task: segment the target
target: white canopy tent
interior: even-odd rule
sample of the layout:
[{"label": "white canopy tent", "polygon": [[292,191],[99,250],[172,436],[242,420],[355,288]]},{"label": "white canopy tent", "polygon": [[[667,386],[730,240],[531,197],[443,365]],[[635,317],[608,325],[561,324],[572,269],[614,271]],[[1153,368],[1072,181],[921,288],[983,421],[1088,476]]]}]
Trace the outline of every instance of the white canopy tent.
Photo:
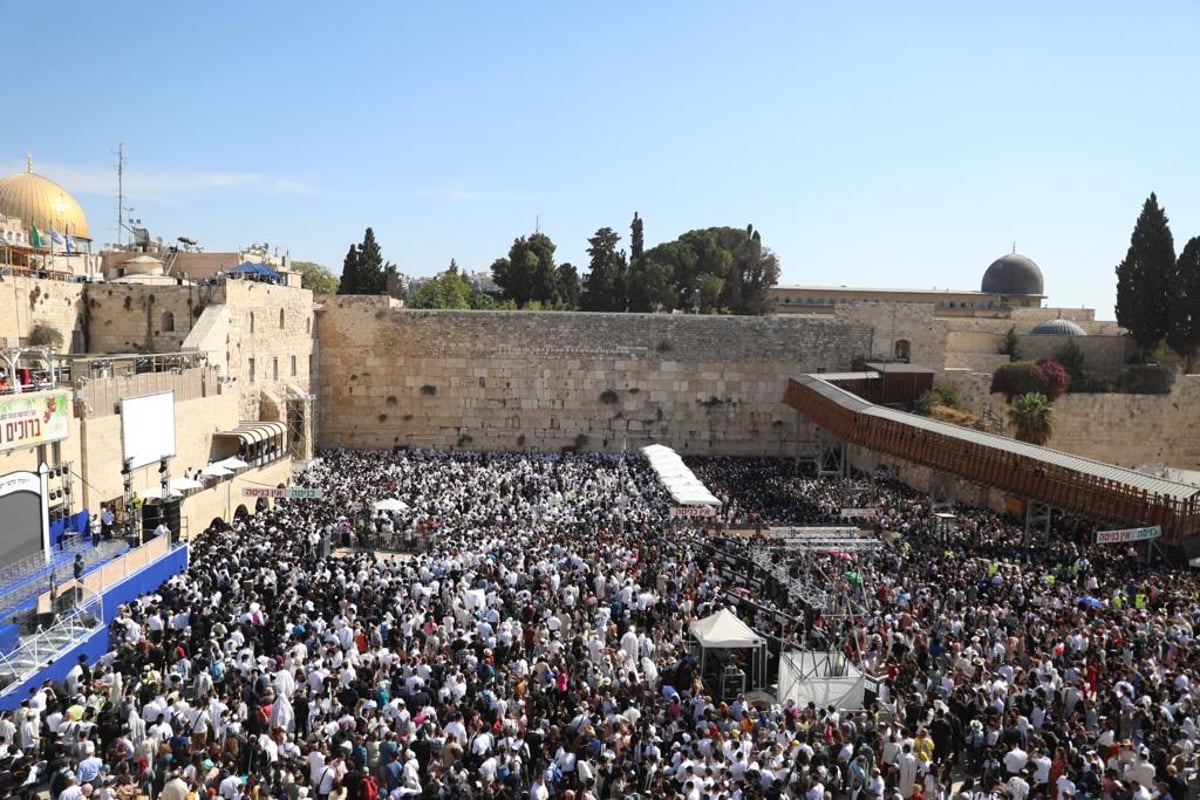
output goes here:
[{"label": "white canopy tent", "polygon": [[706,673],[708,650],[750,650],[750,688],[758,688],[766,684],[767,641],[744,623],[730,610],[722,609],[690,625],[689,634],[700,650],[700,669],[702,677]]},{"label": "white canopy tent", "polygon": [[409,506],[401,500],[394,498],[388,498],[377,501],[373,504],[374,511],[396,512],[409,510]]},{"label": "white canopy tent", "polygon": [[654,444],[641,448],[643,453],[659,480],[677,505],[719,507],[721,503],[695,476],[675,451],[663,445]]},{"label": "white canopy tent", "polygon": [[200,475],[207,477],[225,477],[234,474],[232,470],[220,465],[220,464],[215,463],[207,466],[200,471]]}]

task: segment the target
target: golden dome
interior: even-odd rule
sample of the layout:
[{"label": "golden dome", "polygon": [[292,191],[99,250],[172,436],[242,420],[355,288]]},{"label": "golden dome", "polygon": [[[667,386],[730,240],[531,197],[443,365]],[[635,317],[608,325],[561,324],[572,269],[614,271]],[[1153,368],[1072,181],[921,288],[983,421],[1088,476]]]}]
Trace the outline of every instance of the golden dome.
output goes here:
[{"label": "golden dome", "polygon": [[32,171],[31,158],[27,171],[16,173],[0,180],[0,214],[20,219],[26,225],[33,221],[43,236],[48,238],[51,229],[82,239],[91,240],[87,220],[82,208],[75,198],[60,185]]}]

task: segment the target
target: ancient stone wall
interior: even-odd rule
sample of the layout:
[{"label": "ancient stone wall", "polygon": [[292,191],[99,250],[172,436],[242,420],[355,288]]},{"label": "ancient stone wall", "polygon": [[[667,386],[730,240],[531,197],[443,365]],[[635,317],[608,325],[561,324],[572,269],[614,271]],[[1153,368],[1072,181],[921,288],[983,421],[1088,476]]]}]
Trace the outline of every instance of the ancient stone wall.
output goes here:
[{"label": "ancient stone wall", "polygon": [[748,318],[660,315],[392,310],[382,298],[338,297],[326,299],[318,315],[320,444],[324,447],[390,448],[396,446],[506,450],[558,451],[562,448],[612,452],[660,441],[684,453],[793,455],[805,435],[792,410],[781,403],[788,376],[804,372],[847,370],[854,355],[869,352],[870,329],[850,320],[778,317]]},{"label": "ancient stone wall", "polygon": [[87,286],[87,295],[90,351],[96,353],[159,353],[178,352],[195,321],[209,303],[219,302],[220,286],[172,286],[106,283]]},{"label": "ancient stone wall", "polygon": [[42,323],[56,330],[63,336],[60,352],[71,352],[73,341],[79,351],[84,347],[83,337],[85,308],[83,301],[85,284],[12,275],[0,277],[0,347],[11,337],[25,343],[34,327]]}]

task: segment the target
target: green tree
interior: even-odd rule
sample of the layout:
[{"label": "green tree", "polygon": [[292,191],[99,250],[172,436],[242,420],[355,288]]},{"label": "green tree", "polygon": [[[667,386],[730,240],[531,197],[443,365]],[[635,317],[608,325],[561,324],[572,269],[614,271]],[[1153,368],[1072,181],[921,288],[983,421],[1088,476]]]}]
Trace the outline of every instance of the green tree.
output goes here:
[{"label": "green tree", "polygon": [[1200,348],[1200,237],[1194,237],[1188,241],[1178,259],[1173,282],[1173,289],[1168,319],[1167,343],[1176,354],[1185,361],[1185,374],[1191,374],[1196,355]]},{"label": "green tree", "polygon": [[1015,326],[1011,326],[1003,337],[998,353],[1009,356],[1010,362],[1016,362],[1021,360],[1021,354],[1019,341],[1019,337],[1016,331]]},{"label": "green tree", "polygon": [[559,273],[556,267],[554,257],[556,246],[546,234],[538,232],[530,236],[515,239],[507,257],[495,260],[492,265],[492,278],[502,290],[504,299],[514,301],[519,308],[526,308],[535,300],[543,307],[558,307],[562,301],[562,288],[559,284]]},{"label": "green tree", "polygon": [[314,262],[300,261],[293,261],[290,268],[301,274],[301,287],[311,290],[314,294],[321,295],[334,294],[338,293],[339,279],[326,268]]},{"label": "green tree", "polygon": [[633,312],[650,312],[671,311],[678,305],[670,267],[661,261],[643,257],[638,268],[631,266],[628,273],[627,288],[628,309]]},{"label": "green tree", "polygon": [[1037,392],[1030,392],[1018,396],[1008,412],[1008,420],[1014,431],[1014,435],[1017,440],[1037,445],[1043,445],[1050,440],[1053,432],[1053,406],[1046,396]]},{"label": "green tree", "polygon": [[381,249],[377,242],[372,228],[368,227],[365,231],[363,241],[356,245],[352,245],[344,261],[342,277],[338,289],[338,294],[385,294],[388,290],[389,278],[398,279],[399,274],[394,264],[384,262]]},{"label": "green tree", "polygon": [[456,262],[452,260],[450,266],[444,271],[423,283],[410,297],[408,303],[410,308],[429,309],[472,309],[472,295],[475,290],[459,271]]},{"label": "green tree", "polygon": [[631,225],[630,258],[630,266],[635,268],[640,266],[644,255],[644,238],[643,221],[637,212],[635,212]]},{"label": "green tree", "polygon": [[1143,354],[1149,353],[1166,336],[1173,277],[1176,266],[1176,260],[1173,239],[1165,212],[1159,205],[1156,196],[1153,192],[1145,202],[1132,234],[1129,248],[1123,261],[1116,267],[1117,289],[1116,316],[1119,324],[1129,330]]},{"label": "green tree", "polygon": [[1057,350],[1054,355],[1054,360],[1062,365],[1068,377],[1067,392],[1074,392],[1086,391],[1090,383],[1088,374],[1084,367],[1085,361],[1085,355],[1081,347],[1075,342],[1073,338],[1069,338],[1064,345]]},{"label": "green tree", "polygon": [[626,305],[623,288],[625,273],[625,258],[623,253],[616,249],[621,237],[611,227],[603,227],[588,239],[589,271],[584,280],[583,291],[583,309],[590,311],[625,311]]},{"label": "green tree", "polygon": [[360,284],[361,260],[357,244],[351,244],[344,259],[342,272],[339,283],[338,294],[357,294],[362,292],[356,291]]},{"label": "green tree", "polygon": [[558,282],[560,293],[560,305],[563,310],[576,310],[580,307],[582,292],[581,280],[577,270],[571,263],[567,262],[558,267]]},{"label": "green tree", "polygon": [[532,300],[540,302],[543,307],[559,307],[562,302],[562,292],[559,283],[559,275],[554,256],[556,247],[547,234],[537,232],[528,238],[527,252],[532,258],[528,261],[532,280]]}]

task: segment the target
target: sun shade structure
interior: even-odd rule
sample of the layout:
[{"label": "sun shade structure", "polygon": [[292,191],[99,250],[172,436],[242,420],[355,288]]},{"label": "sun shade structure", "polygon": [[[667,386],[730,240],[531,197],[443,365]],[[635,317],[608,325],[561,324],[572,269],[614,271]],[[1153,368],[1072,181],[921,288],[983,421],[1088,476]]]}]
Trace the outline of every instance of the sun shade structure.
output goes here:
[{"label": "sun shade structure", "polygon": [[1000,436],[872,404],[858,396],[825,380],[824,376],[809,374],[790,379],[783,401],[840,441],[892,456],[1100,522],[1117,523],[1120,528],[1161,524],[1165,538],[1174,543],[1200,532],[1200,488]]},{"label": "sun shade structure", "polygon": [[728,609],[721,609],[713,614],[690,624],[689,633],[699,651],[701,675],[706,673],[710,651],[721,650],[750,651],[745,662],[750,669],[751,688],[758,688],[766,684],[767,641],[744,623]]},{"label": "sun shade structure", "polygon": [[641,448],[643,453],[659,480],[678,506],[700,506],[719,507],[721,503],[695,476],[675,451],[663,445],[654,444]]}]

